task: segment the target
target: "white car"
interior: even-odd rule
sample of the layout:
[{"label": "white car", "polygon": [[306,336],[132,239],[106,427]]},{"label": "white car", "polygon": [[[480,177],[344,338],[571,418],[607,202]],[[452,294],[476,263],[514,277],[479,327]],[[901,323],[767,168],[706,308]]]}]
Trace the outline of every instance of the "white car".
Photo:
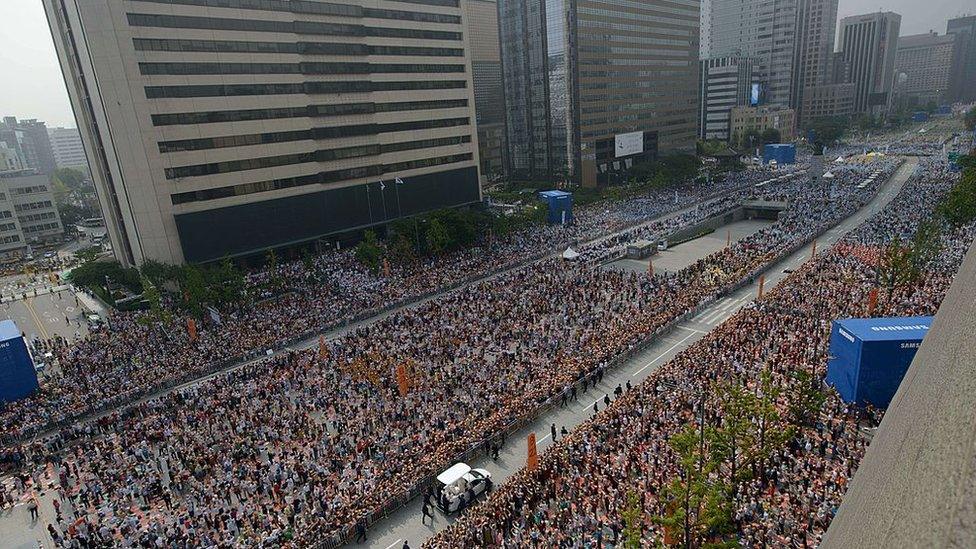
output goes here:
[{"label": "white car", "polygon": [[484,469],[473,469],[465,463],[457,463],[437,476],[435,486],[435,492],[438,507],[447,514],[455,512],[462,506],[462,501],[466,508],[477,496],[487,491],[492,484],[490,473]]}]

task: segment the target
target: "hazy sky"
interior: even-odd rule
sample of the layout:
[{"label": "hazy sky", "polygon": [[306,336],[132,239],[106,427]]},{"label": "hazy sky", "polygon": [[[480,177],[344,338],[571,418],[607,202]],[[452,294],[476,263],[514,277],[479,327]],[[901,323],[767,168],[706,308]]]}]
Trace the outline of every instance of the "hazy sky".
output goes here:
[{"label": "hazy sky", "polygon": [[[35,118],[47,122],[49,126],[75,126],[74,120],[42,6],[39,0],[0,0],[0,116],[12,115],[21,118]],[[976,4],[971,0],[840,0],[839,17],[880,10],[894,11],[902,15],[901,35],[927,32],[930,28],[944,34],[947,19],[967,12],[976,14]]]}]

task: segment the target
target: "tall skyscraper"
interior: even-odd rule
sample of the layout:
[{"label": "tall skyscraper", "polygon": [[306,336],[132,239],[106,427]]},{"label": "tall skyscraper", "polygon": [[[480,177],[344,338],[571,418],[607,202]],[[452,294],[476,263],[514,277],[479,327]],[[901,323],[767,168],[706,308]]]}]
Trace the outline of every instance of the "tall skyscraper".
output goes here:
[{"label": "tall skyscraper", "polygon": [[890,104],[894,80],[894,69],[901,19],[901,15],[891,12],[879,12],[869,14],[849,16],[841,20],[840,40],[839,44],[845,60],[850,66],[850,81],[855,85],[854,102],[854,111],[858,113],[882,114],[886,112]]},{"label": "tall skyscraper", "polygon": [[588,186],[612,181],[616,174],[636,162],[646,161],[671,152],[693,152],[696,132],[697,64],[699,49],[699,0],[633,2],[629,0],[499,0],[500,29],[509,152],[509,171],[513,177],[551,180],[574,179]]},{"label": "tall skyscraper", "polygon": [[480,201],[471,69],[459,0],[350,0],[340,3],[305,0],[43,0],[113,247],[123,264],[137,264],[149,259],[172,263],[211,261],[339,235],[429,210]]},{"label": "tall skyscraper", "polygon": [[823,86],[828,83],[828,77],[835,38],[838,7],[838,0],[799,0],[798,4],[793,75],[792,96],[790,104],[797,112],[798,119],[802,120],[805,93],[807,89]]},{"label": "tall skyscraper", "polygon": [[56,167],[52,149],[45,123],[34,119],[18,120],[14,117],[5,117],[0,124],[0,141],[6,143],[7,147],[17,151],[27,168],[34,169],[37,173],[47,175],[53,173]]},{"label": "tall skyscraper", "polygon": [[482,176],[501,175],[504,171],[505,138],[504,133],[504,98],[502,82],[497,7],[495,0],[464,0],[466,28],[470,50],[480,159]]},{"label": "tall skyscraper", "polygon": [[941,35],[932,32],[924,34],[899,37],[895,65],[896,75],[905,73],[905,82],[898,85],[898,92],[901,98],[915,104],[924,105],[931,101],[941,105],[950,95],[950,85],[957,54],[957,35],[951,34]]},{"label": "tall skyscraper", "polygon": [[963,102],[969,102],[976,101],[976,15],[950,19],[947,23],[947,34],[955,35],[957,40],[958,57],[952,73],[950,95],[953,100]]},{"label": "tall skyscraper", "polygon": [[700,32],[699,59],[707,59],[712,57],[711,52],[711,26],[712,0],[702,0],[701,4],[700,21]]},{"label": "tall skyscraper", "polygon": [[66,167],[73,168],[87,169],[87,160],[79,131],[75,128],[49,128],[48,132],[55,162],[58,168]]},{"label": "tall skyscraper", "polygon": [[764,85],[764,103],[784,107],[791,105],[794,99],[793,88],[795,73],[798,12],[802,0],[712,0],[711,15],[711,57],[724,57],[737,55],[754,59],[756,76]]},{"label": "tall skyscraper", "polygon": [[730,137],[730,118],[733,107],[750,105],[753,80],[753,59],[734,56],[730,57],[702,59],[700,65],[699,138],[704,139],[716,139],[728,141]]}]

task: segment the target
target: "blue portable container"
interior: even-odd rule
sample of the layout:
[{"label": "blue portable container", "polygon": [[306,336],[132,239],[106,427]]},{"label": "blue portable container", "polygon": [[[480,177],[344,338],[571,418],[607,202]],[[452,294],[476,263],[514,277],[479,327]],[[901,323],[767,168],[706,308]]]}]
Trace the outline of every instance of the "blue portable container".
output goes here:
[{"label": "blue portable container", "polygon": [[12,320],[0,321],[0,402],[10,402],[24,397],[38,389],[38,381],[32,358],[20,331]]},{"label": "blue portable container", "polygon": [[844,401],[861,405],[869,404],[881,408],[886,408],[895,394],[921,343],[930,326],[933,317],[902,317],[898,318],[872,318],[835,320],[832,326],[826,382],[836,388]]},{"label": "blue portable container", "polygon": [[552,224],[570,223],[572,220],[572,193],[558,190],[541,191],[538,196],[548,205],[548,222]]},{"label": "blue portable container", "polygon": [[763,162],[767,164],[774,159],[779,164],[791,164],[796,162],[796,150],[794,145],[790,144],[766,144],[763,150]]}]

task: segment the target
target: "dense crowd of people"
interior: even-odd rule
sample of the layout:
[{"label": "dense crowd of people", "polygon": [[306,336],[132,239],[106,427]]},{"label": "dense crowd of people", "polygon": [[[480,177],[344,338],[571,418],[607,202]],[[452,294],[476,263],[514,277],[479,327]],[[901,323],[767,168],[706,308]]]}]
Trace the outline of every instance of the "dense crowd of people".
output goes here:
[{"label": "dense crowd of people", "polygon": [[[168,323],[142,321],[143,313],[115,313],[110,323],[75,344],[53,346],[57,366],[42,381],[42,390],[34,396],[0,408],[0,440],[17,439],[89,414],[125,404],[181,381],[200,376],[296,338],[307,337],[337,325],[443,289],[507,266],[513,266],[576,242],[583,243],[700,202],[713,195],[722,195],[675,219],[653,225],[655,231],[664,231],[701,219],[745,195],[755,182],[769,178],[770,171],[764,169],[735,174],[709,184],[689,183],[651,191],[636,199],[599,204],[579,209],[572,225],[534,226],[494,240],[490,244],[391,267],[390,274],[374,273],[357,261],[351,250],[323,254],[314,259],[310,268],[304,261],[289,262],[248,274],[246,287],[257,303],[222,313],[221,323],[197,322],[197,339],[191,342],[184,318],[177,317]],[[276,290],[268,290],[269,281],[275,281]]]},{"label": "dense crowd of people", "polygon": [[[198,545],[270,546],[292,539],[301,545],[336,536],[449,463],[459,453],[479,445],[518,418],[534,414],[542,404],[636,346],[661,327],[745,279],[845,217],[867,202],[897,163],[888,161],[844,171],[834,191],[801,178],[785,179],[760,188],[762,196],[788,198],[789,206],[775,223],[675,273],[630,273],[552,258],[534,262],[389,315],[310,349],[281,354],[115,411],[94,422],[80,423],[51,437],[18,446],[18,461],[37,478],[24,481],[27,488],[47,485],[58,491],[60,504],[52,535],[64,547],[104,544],[173,546]],[[885,172],[872,186],[857,188],[868,169]],[[401,395],[397,372],[401,368],[410,388]],[[678,218],[659,223],[690,223],[699,217]],[[699,216],[714,210],[701,206]]]},{"label": "dense crowd of people", "polygon": [[[732,384],[758,394],[763,372],[769,372],[772,385],[783,391],[774,403],[781,417],[786,418],[801,370],[818,379],[824,375],[830,322],[836,318],[866,316],[870,291],[875,285],[878,253],[867,253],[887,245],[893,237],[910,238],[922,221],[934,219],[934,208],[959,177],[945,170],[944,161],[925,160],[893,201],[844,238],[842,242],[807,262],[761,299],[749,305],[550,448],[540,458],[537,470],[521,470],[485,501],[427,542],[429,547],[584,547],[620,543],[624,525],[622,511],[630,491],[640,496],[642,544],[649,546],[667,537],[661,523],[651,519],[667,514],[664,490],[681,472],[677,454],[668,441],[688,425],[723,425],[720,384]],[[763,464],[765,470],[744,482],[735,496],[732,512],[738,546],[814,547],[819,544],[864,453],[866,443],[859,430],[865,411],[844,404],[833,390],[826,389],[826,400],[809,425],[801,425],[792,437]],[[941,232],[942,248],[918,282],[880,293],[875,316],[934,315],[976,232],[973,224]],[[728,462],[715,474],[729,475]]]}]

